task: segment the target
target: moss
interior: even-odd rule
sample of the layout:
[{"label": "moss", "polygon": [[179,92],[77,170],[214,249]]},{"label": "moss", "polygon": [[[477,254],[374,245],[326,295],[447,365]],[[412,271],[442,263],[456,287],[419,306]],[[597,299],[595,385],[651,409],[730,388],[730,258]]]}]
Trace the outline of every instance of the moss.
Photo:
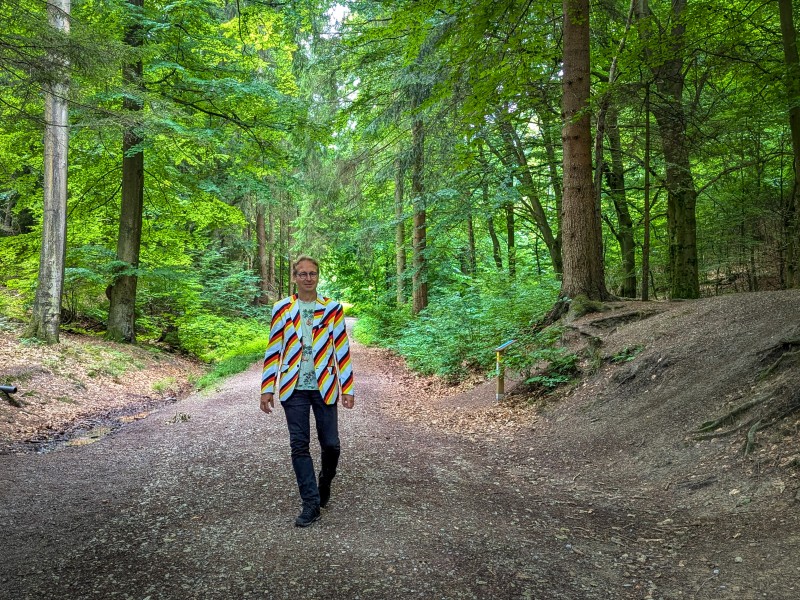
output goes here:
[{"label": "moss", "polygon": [[595,312],[602,312],[606,310],[604,303],[600,301],[591,300],[586,296],[581,294],[571,300],[569,310],[571,318],[577,318]]}]

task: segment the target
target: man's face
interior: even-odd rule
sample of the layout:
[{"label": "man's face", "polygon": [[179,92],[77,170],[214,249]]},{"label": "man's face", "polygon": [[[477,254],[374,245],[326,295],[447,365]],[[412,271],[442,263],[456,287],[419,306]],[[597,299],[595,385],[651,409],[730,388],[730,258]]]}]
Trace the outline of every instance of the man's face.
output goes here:
[{"label": "man's face", "polygon": [[318,284],[318,279],[319,275],[317,267],[312,262],[304,260],[297,264],[293,277],[293,280],[296,284],[299,291],[308,292],[315,292]]}]

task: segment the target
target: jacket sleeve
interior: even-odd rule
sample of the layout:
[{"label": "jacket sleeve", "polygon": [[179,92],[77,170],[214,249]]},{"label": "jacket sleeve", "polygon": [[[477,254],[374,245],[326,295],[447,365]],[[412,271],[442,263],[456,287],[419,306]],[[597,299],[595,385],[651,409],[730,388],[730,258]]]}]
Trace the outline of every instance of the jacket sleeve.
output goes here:
[{"label": "jacket sleeve", "polygon": [[269,341],[265,354],[262,373],[261,386],[261,394],[270,393],[274,393],[274,390],[283,342],[283,310],[281,310],[280,303],[276,303],[273,307],[271,321]]},{"label": "jacket sleeve", "polygon": [[345,328],[344,314],[341,304],[338,304],[335,310],[333,326],[334,348],[339,369],[338,373],[342,394],[353,395],[354,384],[350,354],[349,343]]}]

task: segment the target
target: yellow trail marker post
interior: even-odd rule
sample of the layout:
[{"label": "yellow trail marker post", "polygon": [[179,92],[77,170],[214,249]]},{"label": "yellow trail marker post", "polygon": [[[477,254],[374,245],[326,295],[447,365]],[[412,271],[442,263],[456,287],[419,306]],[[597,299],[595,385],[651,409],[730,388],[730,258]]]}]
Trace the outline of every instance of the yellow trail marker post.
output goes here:
[{"label": "yellow trail marker post", "polygon": [[495,349],[496,355],[497,384],[496,391],[496,401],[500,401],[503,400],[505,395],[504,390],[504,366],[502,362],[502,355],[505,350],[515,342],[515,340],[509,340]]}]

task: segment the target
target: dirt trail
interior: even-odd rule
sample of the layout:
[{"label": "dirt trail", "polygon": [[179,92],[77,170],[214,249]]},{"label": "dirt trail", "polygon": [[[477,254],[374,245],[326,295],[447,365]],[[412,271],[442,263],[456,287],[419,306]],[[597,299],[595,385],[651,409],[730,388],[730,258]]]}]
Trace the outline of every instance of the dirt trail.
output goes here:
[{"label": "dirt trail", "polygon": [[[342,598],[346,599],[445,598],[625,599],[630,598],[794,598],[797,573],[770,555],[749,533],[746,513],[735,523],[668,509],[657,495],[643,495],[562,463],[544,435],[527,434],[495,439],[439,431],[392,416],[409,391],[396,376],[396,364],[383,353],[354,344],[357,407],[340,413],[343,448],[341,472],[334,485],[332,500],[321,521],[304,530],[292,526],[299,507],[282,412],[267,417],[257,410],[257,367],[233,378],[212,393],[199,394],[156,412],[89,446],[66,447],[48,454],[0,455],[0,599],[137,599]],[[796,520],[774,526],[798,529]],[[789,550],[797,557],[798,538]]]}]

